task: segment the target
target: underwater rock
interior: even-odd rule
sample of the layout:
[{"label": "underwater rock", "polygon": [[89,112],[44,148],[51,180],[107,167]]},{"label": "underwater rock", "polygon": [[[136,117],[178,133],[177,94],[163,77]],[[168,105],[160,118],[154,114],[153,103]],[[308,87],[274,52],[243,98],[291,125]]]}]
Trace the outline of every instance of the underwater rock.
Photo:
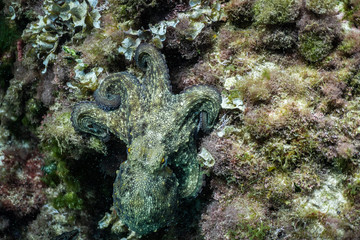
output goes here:
[{"label": "underwater rock", "polygon": [[307,16],[305,16],[297,23],[299,27],[299,51],[302,56],[308,61],[314,63],[322,60],[331,53],[332,49],[334,48],[341,38],[341,34],[339,22],[338,22],[331,16],[327,16],[326,18],[318,20],[312,19]]},{"label": "underwater rock", "polygon": [[242,195],[237,189],[218,180],[211,182],[213,190],[213,200],[206,208],[201,217],[200,226],[205,240],[241,239],[264,239],[268,232],[269,228],[264,217],[266,213],[266,209],[264,205],[257,201],[246,195]]},{"label": "underwater rock", "polygon": [[262,42],[267,49],[275,51],[284,51],[293,49],[296,43],[297,39],[296,32],[292,31],[288,29],[281,29],[279,30],[271,31],[271,33],[268,33],[263,37]]},{"label": "underwater rock", "polygon": [[7,217],[3,216],[0,216],[0,232],[2,232],[6,230],[9,226],[10,225],[10,221]]},{"label": "underwater rock", "polygon": [[35,153],[25,148],[21,149],[10,149],[10,148],[3,151],[3,160],[1,160],[0,179],[0,211],[7,211],[12,212],[19,218],[25,217],[38,211],[46,201],[46,197],[44,191],[43,191],[45,187],[41,180],[42,174],[41,166],[43,163],[43,159]]},{"label": "underwater rock", "polygon": [[168,69],[164,57],[153,46],[146,44],[141,44],[137,49],[135,57],[138,67],[145,71],[144,79],[139,79],[127,72],[116,73],[109,76],[104,80],[94,94],[95,102],[81,102],[74,106],[71,118],[74,127],[77,131],[93,135],[103,140],[109,139],[110,134],[114,135],[125,143],[128,148],[128,159],[121,164],[114,185],[114,207],[118,216],[130,229],[141,235],[152,232],[173,222],[181,200],[195,196],[201,184],[201,173],[197,155],[195,140],[199,131],[208,132],[213,128],[220,109],[221,98],[219,93],[210,86],[194,86],[177,95],[172,94],[170,90]]},{"label": "underwater rock", "polygon": [[52,239],[53,240],[76,240],[78,236],[79,232],[79,230],[75,229],[75,230],[68,232],[66,232]]},{"label": "underwater rock", "polygon": [[327,0],[306,0],[306,8],[311,11],[315,13],[320,15],[323,14],[327,14],[334,10],[335,7],[337,3],[335,2],[337,1]]},{"label": "underwater rock", "polygon": [[253,22],[254,13],[254,9],[253,6],[255,2],[254,0],[232,0],[226,5],[225,10],[230,22],[231,22],[237,26],[241,27],[249,25]]},{"label": "underwater rock", "polygon": [[300,2],[295,0],[277,0],[273,1],[269,0],[257,0],[254,5],[254,11],[255,15],[254,17],[257,24],[264,25],[273,25],[290,23],[294,23],[299,14],[300,8]]}]

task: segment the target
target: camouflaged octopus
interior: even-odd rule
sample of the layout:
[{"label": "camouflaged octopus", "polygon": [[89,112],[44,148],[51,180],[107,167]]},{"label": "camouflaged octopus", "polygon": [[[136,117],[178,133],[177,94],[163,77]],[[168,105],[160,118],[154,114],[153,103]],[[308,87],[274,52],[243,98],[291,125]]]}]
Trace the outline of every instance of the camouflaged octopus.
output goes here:
[{"label": "camouflaged octopus", "polygon": [[108,139],[111,133],[122,140],[128,146],[128,153],[127,160],[121,163],[114,185],[113,194],[113,204],[119,218],[132,230],[141,235],[149,233],[167,225],[173,220],[179,205],[182,200],[196,195],[201,183],[202,175],[197,157],[196,136],[199,131],[209,132],[214,126],[220,107],[221,98],[218,92],[212,87],[200,85],[194,86],[179,94],[173,94],[170,90],[168,69],[163,55],[151,45],[141,44],[136,51],[135,58],[137,66],[145,72],[145,76],[141,80],[127,72],[116,73],[108,76],[94,93],[95,102],[81,102],[74,106],[71,119],[74,127],[77,131],[91,134],[103,140]]}]

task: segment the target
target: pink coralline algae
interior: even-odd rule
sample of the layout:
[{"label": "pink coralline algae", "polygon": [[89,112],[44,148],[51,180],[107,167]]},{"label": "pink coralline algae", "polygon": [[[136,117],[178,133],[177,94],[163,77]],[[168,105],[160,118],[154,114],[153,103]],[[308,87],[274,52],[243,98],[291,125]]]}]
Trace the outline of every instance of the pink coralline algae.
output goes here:
[{"label": "pink coralline algae", "polygon": [[0,172],[0,210],[4,210],[10,212],[19,217],[23,217],[36,212],[45,202],[46,198],[43,190],[45,186],[41,181],[42,173],[41,167],[43,163],[43,159],[35,152],[31,152],[25,149],[11,149],[3,151],[4,157],[2,161],[3,166]]},{"label": "pink coralline algae", "polygon": [[208,240],[213,239],[211,240],[229,239],[229,235],[228,237],[227,234],[230,230],[235,230],[237,225],[239,222],[239,213],[238,209],[234,205],[234,200],[229,202],[229,198],[228,194],[230,193],[234,194],[235,192],[233,188],[229,187],[222,183],[217,183],[212,180],[211,185],[214,190],[213,197],[214,201],[207,206],[206,211],[202,215],[200,224],[204,239]]}]

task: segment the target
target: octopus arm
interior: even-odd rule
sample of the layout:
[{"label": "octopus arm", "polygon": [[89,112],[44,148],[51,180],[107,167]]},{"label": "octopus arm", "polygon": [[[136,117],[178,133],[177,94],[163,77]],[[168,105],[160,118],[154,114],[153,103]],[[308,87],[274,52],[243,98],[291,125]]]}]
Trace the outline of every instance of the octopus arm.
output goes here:
[{"label": "octopus arm", "polygon": [[124,108],[129,106],[131,102],[139,102],[141,95],[141,86],[137,78],[131,74],[127,72],[121,72],[119,73],[111,74],[103,80],[99,87],[94,94],[95,101],[100,108],[106,111],[111,111],[116,109],[120,107]]},{"label": "octopus arm", "polygon": [[168,68],[164,56],[153,46],[146,43],[139,45],[136,51],[135,58],[136,63],[139,68],[145,72],[144,85],[146,86],[150,96],[158,97],[161,96],[166,97],[166,95],[170,95],[170,89],[171,89],[169,81],[169,77]]},{"label": "octopus arm", "polygon": [[[128,140],[128,137],[125,112],[122,111],[110,112],[105,111],[99,108],[95,102],[80,102],[74,106],[71,116],[72,126],[79,132],[90,134],[99,138],[105,141],[109,139],[111,133],[119,137],[123,141],[127,144]],[[119,115],[124,115],[120,117]]]},{"label": "octopus arm", "polygon": [[191,144],[187,144],[180,152],[173,161],[175,162],[171,164],[175,166],[174,170],[177,174],[179,181],[179,192],[181,197],[184,198],[195,197],[199,191],[202,184],[202,175],[196,152],[196,144],[191,141]]},{"label": "octopus arm", "polygon": [[215,89],[208,86],[199,85],[189,88],[182,93],[178,95],[176,95],[177,99],[177,107],[182,114],[183,118],[188,119],[194,119],[190,116],[196,116],[199,121],[199,125],[202,131],[206,133],[210,132],[214,126],[220,109],[221,99],[220,93]]}]

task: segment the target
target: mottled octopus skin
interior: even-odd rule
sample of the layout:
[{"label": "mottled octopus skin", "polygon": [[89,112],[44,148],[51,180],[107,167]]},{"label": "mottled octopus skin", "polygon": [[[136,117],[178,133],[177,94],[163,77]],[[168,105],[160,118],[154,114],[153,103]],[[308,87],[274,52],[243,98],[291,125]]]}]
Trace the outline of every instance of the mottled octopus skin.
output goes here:
[{"label": "mottled octopus skin", "polygon": [[212,87],[200,85],[192,87],[179,94],[173,94],[170,90],[168,69],[163,55],[153,46],[146,44],[142,44],[137,48],[135,59],[138,67],[146,73],[143,78],[139,79],[127,72],[122,72],[113,74],[104,79],[94,94],[95,102],[81,102],[75,105],[71,119],[74,127],[77,131],[90,134],[104,140],[112,134],[122,140],[128,146],[128,156],[126,161],[121,164],[114,185],[113,195],[114,207],[120,219],[132,230],[141,235],[149,233],[167,225],[173,221],[178,207],[182,199],[195,196],[201,183],[201,173],[199,163],[197,159],[196,135],[200,129],[205,132],[209,132],[213,128],[220,109],[221,98],[218,92]]}]

